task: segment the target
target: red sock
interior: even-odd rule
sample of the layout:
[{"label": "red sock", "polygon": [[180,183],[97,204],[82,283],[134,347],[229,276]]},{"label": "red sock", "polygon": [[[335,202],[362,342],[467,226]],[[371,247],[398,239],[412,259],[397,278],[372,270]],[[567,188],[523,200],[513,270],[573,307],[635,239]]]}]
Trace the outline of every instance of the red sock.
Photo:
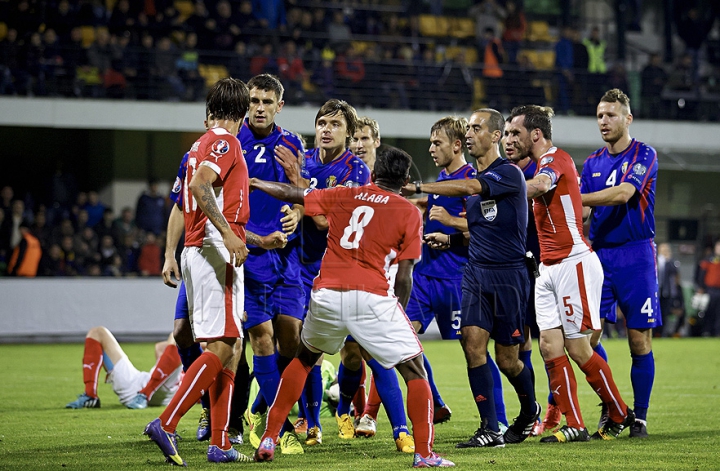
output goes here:
[{"label": "red sock", "polygon": [[374,376],[371,375],[370,389],[369,390],[366,406],[363,414],[366,414],[376,420],[378,415],[380,404],[381,406],[381,400],[377,391],[376,384],[375,386]]},{"label": "red sock", "polygon": [[143,393],[149,401],[152,396],[162,385],[165,381],[176,369],[182,365],[181,359],[179,355],[176,345],[168,345],[165,349],[155,365],[151,371],[151,376],[147,384],[138,392]]},{"label": "red sock", "polygon": [[366,405],[365,382],[366,384],[366,366],[364,361],[362,361],[361,366],[361,377],[359,387],[354,397],[352,402],[354,407],[354,413],[355,417],[361,417],[365,409]]},{"label": "red sock", "polygon": [[314,365],[304,365],[299,359],[294,358],[285,369],[281,377],[277,394],[273,403],[268,411],[267,424],[261,440],[270,437],[277,443],[281,428],[287,419],[289,412],[293,405],[301,396],[308,374]]},{"label": "red sock", "polygon": [[615,422],[622,422],[625,418],[627,414],[627,406],[622,399],[615,383],[609,366],[601,356],[594,352],[592,357],[584,364],[580,366],[581,370],[586,374],[586,379],[601,399],[608,407],[610,418]]},{"label": "red sock", "polygon": [[567,355],[562,356],[545,362],[550,381],[551,392],[558,406],[565,417],[568,426],[576,428],[585,428],[578,402],[577,395],[577,385],[573,369],[570,364]]},{"label": "red sock", "polygon": [[87,337],[85,341],[83,360],[83,379],[85,386],[85,394],[90,397],[97,398],[97,389],[99,373],[103,363],[103,351],[101,343],[94,339]]},{"label": "red sock", "polygon": [[213,353],[206,350],[188,369],[178,390],[173,397],[171,401],[160,416],[163,429],[170,433],[174,433],[178,423],[182,417],[193,405],[199,401],[202,396],[212,385],[223,368],[222,364],[217,356]]},{"label": "red sock", "polygon": [[211,445],[215,445],[224,450],[230,449],[231,445],[228,439],[228,430],[230,417],[231,401],[233,394],[235,375],[231,370],[224,368],[217,377],[217,379],[209,389],[211,421]]},{"label": "red sock", "polygon": [[407,382],[407,406],[408,414],[412,424],[415,444],[415,451],[423,457],[428,457],[432,450],[434,439],[434,428],[433,423],[434,411],[434,407],[431,390],[427,379],[415,379]]}]

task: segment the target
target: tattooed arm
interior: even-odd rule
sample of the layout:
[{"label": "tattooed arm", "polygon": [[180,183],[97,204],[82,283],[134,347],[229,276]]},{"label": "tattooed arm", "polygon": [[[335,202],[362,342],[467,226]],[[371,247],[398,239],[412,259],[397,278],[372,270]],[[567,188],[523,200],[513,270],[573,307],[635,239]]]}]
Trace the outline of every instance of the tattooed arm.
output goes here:
[{"label": "tattooed arm", "polygon": [[244,242],[232,230],[229,224],[219,208],[213,187],[213,183],[219,176],[209,167],[201,164],[189,183],[189,188],[193,195],[199,207],[221,234],[223,238],[223,242],[230,254],[230,263],[238,267],[244,262],[247,257],[248,252]]},{"label": "tattooed arm", "polygon": [[551,180],[549,176],[543,174],[539,174],[531,180],[526,180],[527,192],[527,198],[532,199],[542,195],[548,192],[551,188]]}]

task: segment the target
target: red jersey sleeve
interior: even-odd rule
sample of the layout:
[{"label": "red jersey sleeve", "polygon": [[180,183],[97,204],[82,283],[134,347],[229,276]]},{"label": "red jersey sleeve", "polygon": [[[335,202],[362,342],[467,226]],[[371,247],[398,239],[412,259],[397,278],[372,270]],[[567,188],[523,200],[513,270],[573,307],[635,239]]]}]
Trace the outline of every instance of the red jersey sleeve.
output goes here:
[{"label": "red jersey sleeve", "polygon": [[423,231],[421,214],[418,208],[410,204],[411,208],[408,212],[407,232],[405,238],[400,246],[400,250],[397,257],[397,261],[404,260],[418,260],[421,258],[422,248],[422,235]]},{"label": "red jersey sleeve", "polygon": [[327,215],[329,211],[335,204],[337,190],[343,187],[339,187],[336,189],[310,189],[306,190],[304,199],[305,213],[306,216],[310,216]]}]

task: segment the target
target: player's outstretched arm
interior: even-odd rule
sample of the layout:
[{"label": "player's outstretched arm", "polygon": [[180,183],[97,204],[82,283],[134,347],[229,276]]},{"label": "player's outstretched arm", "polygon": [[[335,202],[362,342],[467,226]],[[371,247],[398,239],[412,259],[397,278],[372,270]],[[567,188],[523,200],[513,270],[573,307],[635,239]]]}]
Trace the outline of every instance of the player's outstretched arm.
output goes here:
[{"label": "player's outstretched arm", "polygon": [[531,179],[526,181],[527,193],[527,198],[532,199],[540,196],[548,192],[552,187],[552,183],[549,175],[541,174]]},{"label": "player's outstretched arm", "polygon": [[405,185],[401,190],[403,195],[406,196],[420,192],[424,193],[455,197],[479,194],[483,192],[483,187],[480,181],[476,179],[464,179],[460,180],[447,180],[440,182],[425,183],[419,182],[412,182]]},{"label": "player's outstretched arm", "polygon": [[260,190],[282,201],[285,201],[297,204],[304,204],[304,189],[284,183],[272,182],[251,178],[250,181],[250,188]]},{"label": "player's outstretched arm", "polygon": [[437,221],[444,225],[463,232],[468,230],[467,218],[451,216],[443,206],[433,206],[429,214],[429,219]]},{"label": "player's outstretched arm", "polygon": [[289,181],[296,186],[303,188],[309,188],[309,181],[301,177],[301,164],[304,159],[304,155],[299,151],[297,155],[293,154],[292,150],[279,144],[275,149],[275,159],[282,166]]},{"label": "player's outstretched arm", "polygon": [[250,231],[246,231],[246,239],[248,244],[257,246],[263,249],[268,250],[285,247],[287,243],[287,236],[283,232],[277,231],[274,232],[265,236],[260,236]]},{"label": "player's outstretched arm", "polygon": [[219,176],[208,166],[200,165],[189,184],[189,188],[199,207],[223,237],[223,243],[228,250],[230,255],[230,263],[237,267],[241,266],[247,257],[248,253],[247,247],[240,237],[233,232],[228,222],[219,208],[212,184]]},{"label": "player's outstretched arm", "polygon": [[582,200],[583,206],[588,206],[592,207],[597,206],[612,206],[626,204],[634,195],[637,190],[631,183],[623,182],[620,185],[611,187],[595,192],[582,194]]},{"label": "player's outstretched arm", "polygon": [[177,284],[173,279],[180,281],[181,277],[179,268],[175,256],[176,250],[184,228],[184,220],[182,211],[178,205],[174,204],[169,217],[168,221],[166,238],[165,259],[162,272],[163,283],[170,287],[176,288]]},{"label": "player's outstretched arm", "polygon": [[395,295],[403,309],[407,306],[412,288],[412,274],[415,260],[399,260],[394,289]]}]

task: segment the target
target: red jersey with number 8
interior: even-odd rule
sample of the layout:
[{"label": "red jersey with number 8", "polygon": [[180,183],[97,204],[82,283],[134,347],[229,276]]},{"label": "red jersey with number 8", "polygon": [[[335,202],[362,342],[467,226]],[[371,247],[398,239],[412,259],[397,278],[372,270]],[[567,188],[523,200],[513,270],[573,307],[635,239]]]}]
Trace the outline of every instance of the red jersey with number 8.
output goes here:
[{"label": "red jersey with number 8", "polygon": [[188,155],[187,172],[183,189],[183,207],[185,227],[185,246],[199,247],[203,245],[224,246],[222,236],[212,223],[197,205],[196,195],[190,193],[188,186],[198,168],[203,165],[211,168],[218,176],[213,185],[215,195],[219,209],[225,217],[236,235],[245,241],[245,225],[249,218],[249,208],[247,201],[249,180],[247,167],[240,144],[236,137],[223,128],[212,128],[194,143]]},{"label": "red jersey with number 8", "polygon": [[384,296],[390,295],[393,288],[390,284],[390,267],[402,260],[417,260],[421,257],[422,220],[420,211],[400,195],[382,189],[372,183],[361,187],[341,187],[309,191],[305,197],[305,214],[309,216],[324,215],[328,220],[329,228],[327,249],[323,257],[319,274],[314,281],[313,290],[322,288],[346,290],[358,290]]}]

